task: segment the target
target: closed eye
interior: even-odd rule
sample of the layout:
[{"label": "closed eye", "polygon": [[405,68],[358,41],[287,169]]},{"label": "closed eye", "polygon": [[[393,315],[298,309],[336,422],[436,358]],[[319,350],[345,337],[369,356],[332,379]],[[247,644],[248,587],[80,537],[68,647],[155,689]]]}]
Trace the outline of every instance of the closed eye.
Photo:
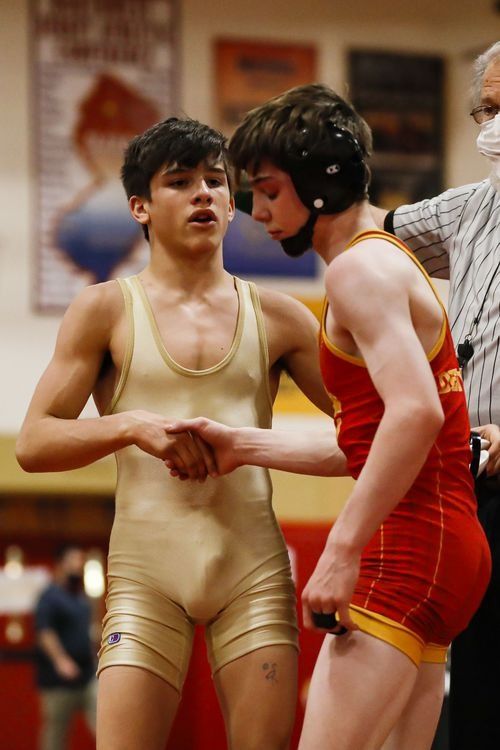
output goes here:
[{"label": "closed eye", "polygon": [[188,181],[185,179],[177,179],[168,183],[169,187],[183,187],[187,185]]}]

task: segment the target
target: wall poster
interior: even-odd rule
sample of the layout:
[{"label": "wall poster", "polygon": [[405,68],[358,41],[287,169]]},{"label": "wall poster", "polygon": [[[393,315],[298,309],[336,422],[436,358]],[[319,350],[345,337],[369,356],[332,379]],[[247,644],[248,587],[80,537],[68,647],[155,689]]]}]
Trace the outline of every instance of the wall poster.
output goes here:
[{"label": "wall poster", "polygon": [[376,51],[352,51],[349,59],[351,99],[354,105],[367,121],[373,132],[374,154],[370,162],[372,173],[370,196],[373,203],[389,209],[439,194],[442,189],[442,146],[443,138],[442,113],[444,65],[441,57]]},{"label": "wall poster", "polygon": [[[316,49],[312,45],[230,40],[220,39],[215,44],[216,95],[216,125],[229,138],[247,111],[292,87],[316,81]],[[251,204],[247,193],[236,194],[236,215],[228,231],[224,244],[225,267],[231,272],[246,277],[316,278],[318,271],[318,264],[314,254],[310,251],[299,259],[292,259],[286,256],[278,243],[269,238],[262,226],[248,216]]]},{"label": "wall poster", "polygon": [[175,0],[31,0],[33,79],[33,102],[32,107],[36,193],[34,232],[36,274],[34,304],[39,311],[53,311],[65,308],[78,291],[88,284],[135,272],[145,265],[149,253],[140,228],[130,215],[119,176],[124,146],[132,137],[164,117],[177,112],[176,67],[177,12]]}]

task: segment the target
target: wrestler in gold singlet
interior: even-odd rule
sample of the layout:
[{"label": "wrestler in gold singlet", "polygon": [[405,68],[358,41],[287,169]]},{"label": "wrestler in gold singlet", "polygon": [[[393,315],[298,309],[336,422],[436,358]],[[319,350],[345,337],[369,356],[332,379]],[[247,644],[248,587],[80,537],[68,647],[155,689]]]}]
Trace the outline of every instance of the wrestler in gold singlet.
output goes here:
[{"label": "wrestler in gold singlet", "polygon": [[[170,476],[162,461],[132,445],[117,451],[118,479],[116,497],[116,513],[109,548],[107,613],[104,624],[98,672],[111,665],[134,665],[150,670],[181,691],[189,661],[195,624],[205,624],[209,659],[213,673],[233,660],[256,649],[273,644],[287,644],[298,647],[294,589],[286,546],[271,507],[271,482],[267,469],[243,466],[231,474],[202,483],[180,482]],[[121,375],[108,412],[115,413],[141,408],[160,414],[189,418],[202,414],[231,426],[251,425],[268,429],[271,425],[271,403],[267,344],[258,294],[253,284],[234,278],[240,306],[232,346],[223,360],[213,367],[201,371],[183,368],[167,354],[149,302],[138,277],[119,280],[124,297],[128,324],[127,351]]]}]

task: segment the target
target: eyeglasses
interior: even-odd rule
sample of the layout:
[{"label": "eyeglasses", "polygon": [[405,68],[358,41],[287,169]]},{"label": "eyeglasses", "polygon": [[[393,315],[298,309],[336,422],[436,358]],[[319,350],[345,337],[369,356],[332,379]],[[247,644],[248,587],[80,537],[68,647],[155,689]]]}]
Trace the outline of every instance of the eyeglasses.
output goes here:
[{"label": "eyeglasses", "polygon": [[482,124],[495,118],[500,111],[500,106],[494,105],[482,105],[474,108],[470,113],[470,114],[474,119],[477,124]]}]

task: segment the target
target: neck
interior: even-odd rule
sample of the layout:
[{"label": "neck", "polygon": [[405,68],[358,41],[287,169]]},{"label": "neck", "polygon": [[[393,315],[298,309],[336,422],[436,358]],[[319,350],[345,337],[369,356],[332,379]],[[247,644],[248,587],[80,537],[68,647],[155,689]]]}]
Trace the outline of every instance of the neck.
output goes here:
[{"label": "neck", "polygon": [[378,228],[380,223],[375,217],[368,201],[364,201],[353,205],[345,211],[339,214],[319,216],[316,223],[313,238],[314,249],[324,260],[328,264],[341,253],[345,251],[349,242],[353,237],[361,232]]},{"label": "neck", "polygon": [[148,284],[160,285],[165,288],[196,294],[204,290],[211,289],[227,282],[232,284],[232,278],[223,267],[221,246],[214,252],[195,252],[183,248],[184,252],[172,253],[153,246],[149,263],[140,274],[141,279]]}]

